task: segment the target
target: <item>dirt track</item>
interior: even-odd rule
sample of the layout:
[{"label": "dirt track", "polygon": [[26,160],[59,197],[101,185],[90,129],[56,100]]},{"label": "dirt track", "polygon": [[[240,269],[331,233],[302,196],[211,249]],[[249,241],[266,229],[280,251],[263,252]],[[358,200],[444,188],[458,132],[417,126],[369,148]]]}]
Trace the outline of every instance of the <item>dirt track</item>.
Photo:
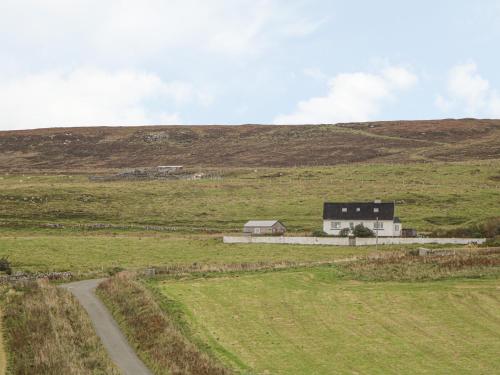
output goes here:
[{"label": "dirt track", "polygon": [[97,279],[93,280],[87,280],[75,282],[63,285],[63,287],[69,290],[79,301],[88,313],[98,335],[103,343],[111,358],[124,375],[153,375],[149,370],[137,356],[118,326],[116,322],[103,304],[98,298],[95,293],[95,287],[104,279]]}]

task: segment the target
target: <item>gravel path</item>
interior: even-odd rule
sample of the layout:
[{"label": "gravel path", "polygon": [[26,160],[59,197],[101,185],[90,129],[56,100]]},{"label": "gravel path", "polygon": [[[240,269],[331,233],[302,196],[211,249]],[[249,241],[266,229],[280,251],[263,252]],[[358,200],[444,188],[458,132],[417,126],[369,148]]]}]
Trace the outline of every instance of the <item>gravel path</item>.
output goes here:
[{"label": "gravel path", "polygon": [[95,294],[95,290],[98,284],[105,279],[95,279],[75,282],[62,285],[76,297],[87,312],[95,328],[97,334],[100,338],[110,357],[124,375],[152,375],[152,373],[137,356],[135,352],[128,342],[126,338],[113,318],[105,306]]}]

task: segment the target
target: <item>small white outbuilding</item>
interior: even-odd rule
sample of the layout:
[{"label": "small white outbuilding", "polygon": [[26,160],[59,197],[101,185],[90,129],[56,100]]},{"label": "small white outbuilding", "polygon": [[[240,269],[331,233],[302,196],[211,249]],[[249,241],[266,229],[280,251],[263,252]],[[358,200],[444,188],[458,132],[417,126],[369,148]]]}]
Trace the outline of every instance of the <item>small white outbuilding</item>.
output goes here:
[{"label": "small white outbuilding", "polygon": [[286,231],[286,227],[278,220],[251,220],[246,223],[243,228],[243,233],[251,235],[263,235],[267,234],[278,235],[284,234]]}]

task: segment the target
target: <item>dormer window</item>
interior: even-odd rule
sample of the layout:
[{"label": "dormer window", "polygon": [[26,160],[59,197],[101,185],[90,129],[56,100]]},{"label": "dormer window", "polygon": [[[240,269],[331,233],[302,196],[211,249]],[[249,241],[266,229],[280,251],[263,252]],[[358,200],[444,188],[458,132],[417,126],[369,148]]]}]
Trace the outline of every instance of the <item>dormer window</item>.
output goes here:
[{"label": "dormer window", "polygon": [[378,213],[379,212],[379,208],[377,207],[376,206],[373,210],[374,213]]},{"label": "dormer window", "polygon": [[347,208],[345,207],[343,207],[342,210],[343,213],[346,213],[347,212]]}]

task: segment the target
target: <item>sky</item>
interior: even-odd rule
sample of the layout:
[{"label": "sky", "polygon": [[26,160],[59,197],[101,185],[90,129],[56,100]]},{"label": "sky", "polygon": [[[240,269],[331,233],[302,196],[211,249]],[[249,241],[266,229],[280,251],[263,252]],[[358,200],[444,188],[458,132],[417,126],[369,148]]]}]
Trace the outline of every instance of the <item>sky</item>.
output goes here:
[{"label": "sky", "polygon": [[71,126],[101,126],[163,124],[301,124],[388,120],[452,118],[500,118],[500,0],[341,1],[329,0],[0,0],[0,130]]}]

